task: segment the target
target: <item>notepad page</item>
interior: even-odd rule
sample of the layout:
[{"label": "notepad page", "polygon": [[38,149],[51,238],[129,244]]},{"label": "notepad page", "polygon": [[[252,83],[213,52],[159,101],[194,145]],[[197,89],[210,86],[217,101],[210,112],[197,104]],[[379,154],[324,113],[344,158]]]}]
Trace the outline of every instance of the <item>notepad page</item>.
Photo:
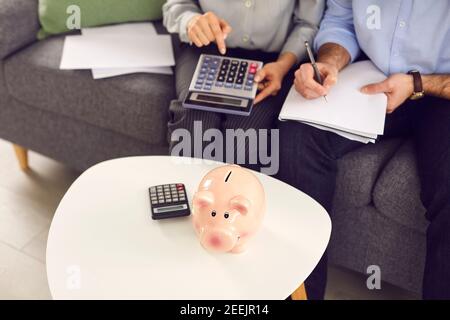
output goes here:
[{"label": "notepad page", "polygon": [[322,130],[331,132],[341,136],[348,139],[366,144],[371,143],[375,143],[377,137],[373,138],[370,138],[354,134],[346,131],[342,131],[340,130],[327,127],[316,124],[309,123],[303,122],[309,125]]},{"label": "notepad page", "polygon": [[383,134],[386,111],[387,99],[385,94],[366,95],[360,92],[360,88],[367,84],[379,82],[385,80],[386,76],[370,61],[362,61],[350,65],[339,73],[337,84],[332,87],[327,97],[328,103],[321,97],[310,101],[304,98],[292,87],[284,104],[279,116],[280,120],[290,120],[305,121],[365,136],[371,138],[377,135]]}]

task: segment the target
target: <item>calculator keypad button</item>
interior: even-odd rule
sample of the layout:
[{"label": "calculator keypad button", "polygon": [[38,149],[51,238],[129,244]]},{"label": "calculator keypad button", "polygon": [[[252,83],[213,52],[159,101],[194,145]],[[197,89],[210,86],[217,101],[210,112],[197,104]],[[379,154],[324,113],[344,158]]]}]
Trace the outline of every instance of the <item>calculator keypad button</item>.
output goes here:
[{"label": "calculator keypad button", "polygon": [[221,82],[217,81],[215,84],[216,87],[223,87],[223,82]]},{"label": "calculator keypad button", "polygon": [[207,84],[205,84],[203,88],[203,89],[207,90],[211,90],[212,88],[212,86]]},{"label": "calculator keypad button", "polygon": [[251,86],[245,86],[245,90],[250,91],[254,90],[253,89],[253,87]]}]

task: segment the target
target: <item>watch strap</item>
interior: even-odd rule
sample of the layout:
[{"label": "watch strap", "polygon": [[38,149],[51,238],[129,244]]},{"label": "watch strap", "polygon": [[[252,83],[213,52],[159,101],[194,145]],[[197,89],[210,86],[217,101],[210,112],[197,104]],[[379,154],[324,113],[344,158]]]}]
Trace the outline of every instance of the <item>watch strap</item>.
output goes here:
[{"label": "watch strap", "polygon": [[423,93],[423,89],[422,78],[420,72],[416,70],[412,70],[407,73],[413,76],[414,93]]}]

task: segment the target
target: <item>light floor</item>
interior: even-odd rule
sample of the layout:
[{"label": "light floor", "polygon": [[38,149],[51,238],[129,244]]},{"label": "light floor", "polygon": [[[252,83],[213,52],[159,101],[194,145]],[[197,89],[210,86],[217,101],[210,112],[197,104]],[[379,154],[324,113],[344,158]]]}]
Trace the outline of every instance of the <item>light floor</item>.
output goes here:
[{"label": "light floor", "polygon": [[[32,170],[24,174],[19,168],[11,144],[0,139],[0,299],[51,299],[47,283],[45,265],[45,252],[47,235],[53,214],[60,200],[67,189],[76,178],[78,174],[57,162],[32,152],[29,154]],[[327,299],[413,299],[418,297],[411,293],[384,283],[381,290],[371,291],[366,288],[366,276],[338,268],[330,266]]]}]

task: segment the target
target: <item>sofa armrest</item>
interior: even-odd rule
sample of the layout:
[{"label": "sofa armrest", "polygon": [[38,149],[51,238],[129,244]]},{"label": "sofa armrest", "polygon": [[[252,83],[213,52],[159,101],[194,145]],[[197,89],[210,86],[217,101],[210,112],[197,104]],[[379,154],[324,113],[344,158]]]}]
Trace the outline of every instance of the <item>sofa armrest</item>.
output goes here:
[{"label": "sofa armrest", "polygon": [[1,60],[15,51],[36,40],[37,33],[39,29],[38,10],[38,0],[0,0],[0,58]]}]

